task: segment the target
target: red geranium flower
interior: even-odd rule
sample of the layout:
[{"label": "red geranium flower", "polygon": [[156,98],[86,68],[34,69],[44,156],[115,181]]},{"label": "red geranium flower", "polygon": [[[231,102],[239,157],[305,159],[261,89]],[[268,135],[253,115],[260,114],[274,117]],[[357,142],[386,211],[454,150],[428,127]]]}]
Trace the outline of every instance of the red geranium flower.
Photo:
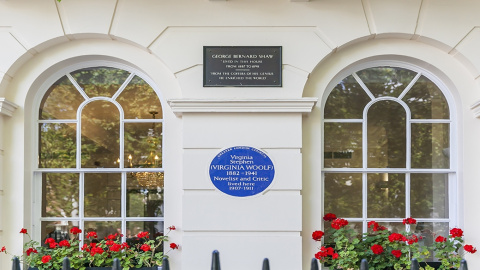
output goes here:
[{"label": "red geranium flower", "polygon": [[373,253],[378,255],[382,253],[383,253],[384,250],[382,246],[377,244],[376,244],[372,246],[371,249]]},{"label": "red geranium flower", "polygon": [[411,245],[414,243],[417,243],[418,241],[418,237],[416,235],[412,235],[410,239],[408,239],[408,244]]},{"label": "red geranium flower", "polygon": [[77,227],[74,227],[70,229],[70,233],[74,234],[75,235],[76,235],[82,232],[82,230]]},{"label": "red geranium flower", "polygon": [[446,242],[447,240],[448,239],[442,236],[438,236],[435,240],[435,242]]},{"label": "red geranium flower", "polygon": [[465,245],[464,248],[464,250],[468,252],[473,254],[474,253],[478,250],[477,249],[471,245]]},{"label": "red geranium flower", "polygon": [[169,230],[176,230],[176,227],[172,225],[173,226],[168,227]]},{"label": "red geranium flower", "polygon": [[144,244],[139,248],[145,252],[152,250],[151,249],[149,245],[145,244]]},{"label": "red geranium flower", "polygon": [[61,241],[57,244],[61,247],[70,247],[70,243],[66,240],[63,240]]},{"label": "red geranium flower", "polygon": [[59,244],[55,242],[51,243],[49,243],[49,247],[52,249],[56,248]]},{"label": "red geranium flower", "polygon": [[332,221],[338,218],[337,217],[335,214],[331,213],[328,213],[323,217],[324,221]]},{"label": "red geranium flower", "polygon": [[403,219],[403,223],[404,225],[409,224],[416,224],[416,220],[414,218],[408,217],[410,218]]},{"label": "red geranium flower", "polygon": [[120,244],[116,244],[116,243],[112,245],[111,245],[109,249],[114,252],[119,252],[121,250],[122,246]]},{"label": "red geranium flower", "polygon": [[450,230],[450,234],[452,238],[458,237],[462,237],[463,235],[463,230],[462,230],[458,228],[454,228]]},{"label": "red geranium flower", "polygon": [[[388,238],[390,242],[400,241],[404,241],[404,236],[401,234],[397,233],[393,233],[391,234],[390,234]],[[405,239],[406,241],[406,238]]]},{"label": "red geranium flower", "polygon": [[393,256],[397,257],[395,258],[400,258],[402,254],[401,250],[392,250],[391,252]]},{"label": "red geranium flower", "polygon": [[111,234],[106,237],[110,240],[115,240],[117,238],[118,234],[117,233],[115,234]]},{"label": "red geranium flower", "polygon": [[49,262],[52,258],[50,255],[46,255],[44,256],[43,256],[41,260],[44,264]]},{"label": "red geranium flower", "polygon": [[6,248],[4,245],[0,250],[0,254],[2,252],[6,252]]},{"label": "red geranium flower", "polygon": [[177,249],[180,247],[175,243],[170,243],[170,248],[173,249]]},{"label": "red geranium flower", "polygon": [[98,237],[96,232],[94,231],[89,232],[87,234],[87,238],[91,238],[89,237],[93,238],[97,238]]},{"label": "red geranium flower", "polygon": [[141,232],[137,234],[137,237],[140,238],[149,238],[149,232]]},{"label": "red geranium flower", "polygon": [[27,229],[23,228],[22,228],[20,232],[20,233],[25,234],[27,234]]},{"label": "red geranium flower", "polygon": [[125,242],[121,244],[122,249],[127,249],[131,247]]},{"label": "red geranium flower", "polygon": [[346,226],[347,224],[348,226],[348,221],[344,219],[338,218],[336,219],[332,222],[331,227],[337,230],[339,230],[341,228]]},{"label": "red geranium flower", "polygon": [[29,257],[31,253],[38,253],[38,251],[37,250],[33,248],[30,248],[26,250],[27,257],[28,255]]},{"label": "red geranium flower", "polygon": [[48,238],[45,240],[45,244],[55,243],[55,240],[52,238]]},{"label": "red geranium flower", "polygon": [[321,241],[322,236],[323,238],[324,233],[325,232],[323,232],[319,230],[320,231],[314,231],[312,234],[312,239],[316,241]]}]

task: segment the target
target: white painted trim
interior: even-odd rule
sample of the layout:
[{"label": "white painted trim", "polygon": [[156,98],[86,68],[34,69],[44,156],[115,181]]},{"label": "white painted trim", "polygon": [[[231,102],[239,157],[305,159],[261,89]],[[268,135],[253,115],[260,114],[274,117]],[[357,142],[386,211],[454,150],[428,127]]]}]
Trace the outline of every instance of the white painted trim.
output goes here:
[{"label": "white painted trim", "polygon": [[476,118],[480,118],[480,100],[476,102],[470,106],[470,108],[473,112],[473,113]]},{"label": "white painted trim", "polygon": [[274,99],[270,100],[266,99],[256,100],[226,100],[180,99],[172,99],[167,101],[174,113],[178,116],[180,116],[184,113],[216,113],[235,112],[239,113],[246,112],[253,112],[258,113],[262,112],[269,113],[310,113],[318,100],[318,98],[306,97],[307,98],[291,99]]},{"label": "white painted trim", "polygon": [[3,115],[9,116],[12,117],[14,112],[19,106],[11,102],[4,98],[0,98],[0,114]]}]

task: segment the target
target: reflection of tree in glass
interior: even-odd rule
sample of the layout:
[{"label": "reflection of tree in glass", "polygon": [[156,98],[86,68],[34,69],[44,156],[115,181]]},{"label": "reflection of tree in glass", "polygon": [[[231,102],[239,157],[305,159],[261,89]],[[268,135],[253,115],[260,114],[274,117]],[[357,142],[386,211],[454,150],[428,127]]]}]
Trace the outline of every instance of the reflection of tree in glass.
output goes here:
[{"label": "reflection of tree in glass", "polygon": [[379,97],[387,96],[398,97],[413,79],[417,73],[406,69],[395,67],[378,67],[367,69],[357,72],[357,74],[373,95],[378,98]]},{"label": "reflection of tree in glass", "polygon": [[325,173],[324,207],[325,213],[334,213],[339,217],[345,218],[362,217],[362,174],[338,173]]},{"label": "reflection of tree in glass", "polygon": [[352,76],[349,76],[344,79],[333,89],[328,98],[325,105],[324,114],[324,119],[359,119],[363,118],[363,112],[365,105],[371,100],[358,83]]},{"label": "reflection of tree in glass", "polygon": [[107,67],[95,67],[93,68],[87,68],[75,71],[71,73],[72,76],[84,91],[90,98],[102,96],[107,97],[112,97],[113,95],[120,87],[126,80],[130,73],[127,71],[119,69]]},{"label": "reflection of tree in glass", "polygon": [[84,100],[84,99],[66,76],[64,76],[61,78],[51,86],[43,98],[40,107],[40,119],[76,119],[76,113],[79,106]]},{"label": "reflection of tree in glass", "polygon": [[150,112],[158,112],[157,119],[162,119],[162,110],[160,102],[157,95],[151,86],[138,76],[135,76],[127,86],[118,97],[116,101],[120,103],[124,111],[125,115],[125,119],[152,119]]},{"label": "reflection of tree in glass", "polygon": [[40,132],[39,155],[39,168],[75,168],[76,164],[76,124],[67,124],[43,123],[39,124]]},{"label": "reflection of tree in glass", "polygon": [[78,217],[79,213],[79,174],[67,173],[63,174],[57,173],[44,173],[42,176],[42,185],[43,189],[42,196],[42,216],[47,217]]},{"label": "reflection of tree in glass", "polygon": [[395,218],[405,218],[405,175],[403,174],[384,173],[380,174],[368,174],[368,190],[367,197],[368,195],[367,203],[368,207],[367,212],[369,218],[382,218],[386,217]]}]

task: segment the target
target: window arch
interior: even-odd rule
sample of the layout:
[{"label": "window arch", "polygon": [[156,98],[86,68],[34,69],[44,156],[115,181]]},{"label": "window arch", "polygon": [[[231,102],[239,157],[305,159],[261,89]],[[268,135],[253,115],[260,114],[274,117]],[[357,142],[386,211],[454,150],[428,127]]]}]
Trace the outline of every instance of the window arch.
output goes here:
[{"label": "window arch", "polygon": [[[156,92],[139,72],[108,66],[93,66],[74,70],[63,75],[49,86],[40,103],[38,115],[38,167],[35,171],[34,188],[41,203],[36,204],[36,214],[40,223],[35,230],[42,240],[48,237],[54,238],[58,241],[72,236],[68,234],[71,227],[77,226],[85,232],[96,231],[99,238],[116,233],[123,233],[123,240],[129,242],[135,241],[135,235],[141,231],[148,231],[152,235],[163,234],[164,208],[164,174],[162,158],[162,144],[163,122],[162,105]],[[79,240],[87,241],[82,235]]]},{"label": "window arch", "polygon": [[[323,213],[332,212],[349,221],[359,232],[367,232],[367,222],[374,220],[393,231],[411,230],[422,235],[424,244],[430,245],[434,240],[431,232],[448,234],[448,228],[454,226],[456,221],[455,204],[456,176],[451,152],[453,121],[448,100],[441,88],[438,80],[429,73],[414,67],[400,64],[368,67],[356,70],[341,80],[331,91],[325,101],[323,119],[323,144],[324,154],[322,170],[324,196]],[[415,225],[403,225],[402,219],[413,216],[419,222]]]}]

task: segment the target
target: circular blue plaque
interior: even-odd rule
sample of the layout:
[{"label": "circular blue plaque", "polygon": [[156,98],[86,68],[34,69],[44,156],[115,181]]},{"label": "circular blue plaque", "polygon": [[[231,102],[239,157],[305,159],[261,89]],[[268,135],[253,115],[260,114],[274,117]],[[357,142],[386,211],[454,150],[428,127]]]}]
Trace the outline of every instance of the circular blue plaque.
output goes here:
[{"label": "circular blue plaque", "polygon": [[246,146],[235,146],[224,150],[217,154],[213,159],[210,165],[209,170],[210,179],[217,189],[228,195],[239,197],[243,197],[252,196],[263,192],[270,186],[274,178],[275,172],[274,166],[272,160],[267,156],[265,152],[255,148]]}]

